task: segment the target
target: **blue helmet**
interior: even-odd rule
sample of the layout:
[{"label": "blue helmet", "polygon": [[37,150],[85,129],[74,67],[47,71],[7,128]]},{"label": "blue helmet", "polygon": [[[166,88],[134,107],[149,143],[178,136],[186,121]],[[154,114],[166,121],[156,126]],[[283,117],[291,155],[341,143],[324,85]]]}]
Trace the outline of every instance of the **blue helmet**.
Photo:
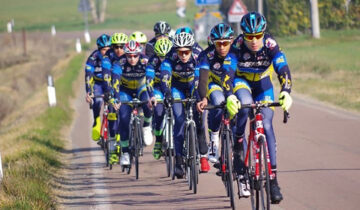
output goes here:
[{"label": "blue helmet", "polygon": [[232,28],[228,25],[224,23],[222,23],[215,25],[212,29],[211,28],[210,37],[212,41],[222,39],[232,39],[234,36],[234,32]]},{"label": "blue helmet", "polygon": [[243,33],[254,34],[264,32],[266,28],[267,24],[266,20],[264,16],[257,12],[250,12],[242,17],[240,24]]},{"label": "blue helmet", "polygon": [[111,37],[109,35],[103,34],[99,37],[98,36],[97,43],[96,41],[98,48],[99,49],[106,47],[110,47],[111,45]]},{"label": "blue helmet", "polygon": [[194,34],[191,28],[189,27],[183,27],[179,28],[176,30],[175,35],[179,34],[183,32],[188,33],[192,35],[194,35]]}]

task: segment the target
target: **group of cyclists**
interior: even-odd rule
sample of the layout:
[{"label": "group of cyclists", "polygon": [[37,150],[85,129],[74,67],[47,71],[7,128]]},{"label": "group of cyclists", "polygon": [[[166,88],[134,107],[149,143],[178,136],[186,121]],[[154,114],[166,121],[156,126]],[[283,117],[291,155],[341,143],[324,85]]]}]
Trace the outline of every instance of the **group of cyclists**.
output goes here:
[{"label": "group of cyclists", "polygon": [[[272,73],[276,71],[281,87],[279,101],[285,111],[288,111],[292,104],[291,91],[291,76],[285,56],[272,36],[265,32],[267,24],[265,17],[257,12],[251,12],[243,16],[240,24],[243,33],[236,37],[233,30],[228,24],[222,23],[215,25],[211,30],[208,40],[208,47],[204,50],[194,39],[194,32],[188,27],[178,28],[173,36],[169,36],[171,29],[170,25],[164,21],[157,22],[154,26],[155,37],[148,42],[145,34],[138,31],[133,33],[129,36],[123,33],[114,33],[111,37],[105,34],[101,35],[97,40],[97,49],[89,57],[86,63],[85,71],[86,101],[93,104],[94,121],[92,131],[92,138],[97,142],[100,138],[100,110],[104,100],[111,104],[108,116],[109,123],[110,139],[119,142],[121,149],[120,164],[125,166],[130,164],[129,155],[129,126],[131,107],[121,102],[131,101],[135,97],[142,101],[149,101],[142,107],[144,118],[143,128],[144,142],[146,146],[152,145],[154,133],[155,141],[152,154],[157,161],[162,155],[162,123],[164,116],[164,106],[171,103],[174,117],[174,125],[173,134],[175,149],[175,174],[177,178],[182,178],[184,174],[183,164],[184,124],[185,120],[184,107],[183,103],[173,103],[174,99],[196,98],[198,102],[194,112],[200,156],[201,171],[206,172],[210,170],[209,162],[215,163],[219,161],[219,129],[224,109],[211,109],[208,114],[209,144],[205,141],[204,109],[209,104],[216,105],[225,104],[231,118],[234,122],[234,142],[233,155],[234,167],[240,183],[240,195],[246,197],[250,196],[250,187],[244,175],[244,165],[241,155],[246,149],[245,130],[249,109],[241,108],[241,104],[247,104],[255,102],[271,102],[275,100],[272,82]],[[271,201],[278,204],[283,198],[277,180],[276,141],[272,124],[274,111],[271,107],[262,109],[264,129],[267,139],[272,171],[276,177],[270,181]],[[119,162],[116,148],[112,147],[110,160],[113,164]],[[105,97],[93,97],[101,95]]]}]

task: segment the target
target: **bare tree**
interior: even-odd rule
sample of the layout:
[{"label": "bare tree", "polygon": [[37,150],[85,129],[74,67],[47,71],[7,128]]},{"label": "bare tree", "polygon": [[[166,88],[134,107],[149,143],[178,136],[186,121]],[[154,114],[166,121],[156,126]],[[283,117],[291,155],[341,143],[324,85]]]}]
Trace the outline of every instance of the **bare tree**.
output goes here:
[{"label": "bare tree", "polygon": [[96,25],[98,23],[102,23],[104,22],[106,18],[106,14],[107,0],[96,0],[96,3],[95,0],[89,0],[91,8],[91,14],[93,21]]}]

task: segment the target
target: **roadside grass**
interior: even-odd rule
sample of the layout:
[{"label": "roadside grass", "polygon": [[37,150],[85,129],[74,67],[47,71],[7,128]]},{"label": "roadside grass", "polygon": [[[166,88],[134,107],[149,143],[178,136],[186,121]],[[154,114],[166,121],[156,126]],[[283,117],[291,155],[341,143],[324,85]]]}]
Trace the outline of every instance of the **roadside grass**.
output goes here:
[{"label": "roadside grass", "polygon": [[[19,31],[22,27],[28,30],[35,30],[50,31],[51,25],[55,25],[57,30],[64,30],[68,31],[77,30],[84,30],[84,25],[83,14],[78,11],[78,7],[79,1],[67,0],[34,0],[30,1],[16,0],[9,1],[5,0],[0,0],[0,5],[4,5],[0,9],[0,25],[5,26],[0,28],[0,31],[6,31],[6,23],[12,19],[15,19],[15,29]],[[155,22],[161,20],[167,20],[173,28],[177,27],[183,20],[176,16],[176,1],[162,0],[138,0],[134,1],[120,0],[108,0],[107,11],[106,15],[107,19],[103,24],[92,25],[90,12],[88,16],[90,25],[90,29],[130,29],[135,30],[152,29]],[[193,1],[188,1],[186,11],[187,18],[183,21],[192,26],[192,20],[195,14],[198,10]]]},{"label": "roadside grass", "polygon": [[345,109],[349,109],[360,113],[360,30],[344,30],[342,31],[321,31],[321,39],[313,39],[308,36],[301,36],[277,39],[281,47],[285,52],[289,64],[293,79],[293,90],[298,93],[305,94],[320,100],[336,105]]},{"label": "roadside grass", "polygon": [[[56,107],[46,108],[44,112],[25,123],[21,126],[15,127],[6,133],[1,135],[0,138],[4,137],[8,138],[1,143],[2,148],[8,148],[4,151],[1,151],[3,157],[4,177],[1,184],[0,193],[0,209],[52,209],[56,208],[55,196],[53,195],[52,183],[57,171],[62,166],[61,157],[61,152],[64,148],[64,141],[60,132],[62,128],[70,124],[73,112],[70,106],[69,98],[73,95],[72,84],[77,77],[82,65],[85,54],[73,55],[66,69],[61,77],[55,81],[58,102]],[[43,103],[47,103],[46,97]]]}]

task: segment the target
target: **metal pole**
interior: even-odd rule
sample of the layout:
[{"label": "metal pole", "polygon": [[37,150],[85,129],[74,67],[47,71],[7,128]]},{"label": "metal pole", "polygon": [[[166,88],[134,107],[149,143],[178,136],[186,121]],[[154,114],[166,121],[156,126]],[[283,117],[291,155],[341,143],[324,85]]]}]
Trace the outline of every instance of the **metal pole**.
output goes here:
[{"label": "metal pole", "polygon": [[258,12],[261,14],[263,14],[263,0],[259,0],[257,1],[258,5],[257,4],[258,7]]},{"label": "metal pole", "polygon": [[310,0],[311,8],[311,16],[312,32],[312,36],[315,38],[320,38],[320,27],[319,22],[318,5],[318,1],[316,0]]}]

